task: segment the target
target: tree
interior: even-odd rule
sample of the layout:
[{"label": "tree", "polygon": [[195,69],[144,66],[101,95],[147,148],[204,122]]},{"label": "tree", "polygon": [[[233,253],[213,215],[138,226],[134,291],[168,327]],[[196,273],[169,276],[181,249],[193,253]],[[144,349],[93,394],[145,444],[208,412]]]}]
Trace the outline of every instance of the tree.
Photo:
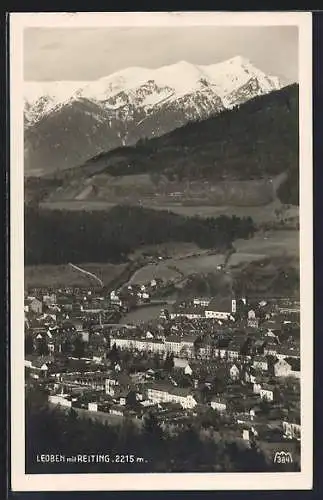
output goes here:
[{"label": "tree", "polygon": [[65,354],[71,354],[73,346],[71,341],[70,340],[66,338],[62,344],[62,352]]},{"label": "tree", "polygon": [[145,415],[144,419],[143,428],[144,433],[155,437],[159,439],[163,437],[163,432],[161,427],[156,416],[155,416],[153,412],[149,412]]},{"label": "tree", "polygon": [[42,338],[38,340],[37,347],[36,351],[39,356],[44,356],[49,354],[49,349],[45,339]]},{"label": "tree", "polygon": [[221,422],[221,418],[219,414],[216,410],[211,409],[210,407],[201,417],[201,418],[200,422],[202,427],[205,428],[213,427],[216,429],[220,428],[219,427]]},{"label": "tree", "polygon": [[85,349],[85,344],[83,340],[78,336],[77,336],[74,341],[73,343],[74,351],[74,355],[79,358],[84,357]]},{"label": "tree", "polygon": [[164,369],[169,372],[171,372],[174,368],[174,356],[171,352],[170,354],[167,354],[166,357],[164,364]]},{"label": "tree", "polygon": [[159,354],[157,353],[156,352],[153,358],[154,363],[154,367],[155,369],[159,369],[161,366],[161,358]]},{"label": "tree", "polygon": [[212,388],[215,393],[220,394],[224,392],[226,385],[226,383],[223,377],[222,378],[218,377],[214,377],[214,378],[212,382]]},{"label": "tree", "polygon": [[71,408],[68,414],[68,417],[71,422],[74,422],[78,420],[78,415],[76,411],[74,410],[76,409]]},{"label": "tree", "polygon": [[114,343],[109,353],[108,352],[108,356],[109,360],[113,363],[116,363],[120,361],[120,354],[118,349],[116,345],[116,343]]},{"label": "tree", "polygon": [[27,334],[25,338],[25,354],[31,354],[34,352],[34,348],[33,339],[31,335],[29,334]]},{"label": "tree", "polygon": [[264,415],[268,415],[270,411],[270,405],[267,400],[263,399],[259,404],[259,408],[260,406],[261,411]]},{"label": "tree", "polygon": [[196,359],[199,355],[200,350],[202,345],[202,340],[199,336],[194,342],[194,355]]},{"label": "tree", "polygon": [[210,394],[210,390],[204,383],[200,389],[201,400],[203,404],[207,403],[209,399]]},{"label": "tree", "polygon": [[139,402],[137,400],[136,392],[134,391],[130,391],[127,396],[126,399],[126,406],[132,409],[134,409],[138,407],[139,406]]}]

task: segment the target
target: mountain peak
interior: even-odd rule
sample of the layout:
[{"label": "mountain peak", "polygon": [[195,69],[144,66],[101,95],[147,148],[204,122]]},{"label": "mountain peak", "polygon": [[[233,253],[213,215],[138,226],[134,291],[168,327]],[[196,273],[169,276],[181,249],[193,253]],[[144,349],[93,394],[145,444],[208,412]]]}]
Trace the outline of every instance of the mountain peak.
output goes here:
[{"label": "mountain peak", "polygon": [[178,61],[177,63],[173,64],[174,67],[178,67],[187,68],[195,67],[196,66],[192,63],[187,62],[189,61],[183,60]]},{"label": "mountain peak", "polygon": [[235,65],[245,66],[250,65],[252,65],[251,64],[250,60],[240,55],[238,55],[233,57],[226,61],[230,64]]},{"label": "mountain peak", "polygon": [[143,113],[141,121],[145,119],[147,112],[163,105],[173,103],[180,113],[184,105],[194,110],[194,117],[201,116],[201,107],[211,113],[217,112],[218,106],[230,108],[257,95],[267,93],[282,87],[278,79],[267,75],[256,67],[245,57],[238,55],[226,60],[212,65],[199,65],[183,60],[157,68],[149,68],[134,66],[128,67],[94,81],[86,82],[25,82],[25,119],[28,126],[34,124],[43,117],[68,105],[82,101],[90,102],[99,107],[106,119],[108,114],[119,113],[118,116],[127,121],[132,120],[134,114]]}]

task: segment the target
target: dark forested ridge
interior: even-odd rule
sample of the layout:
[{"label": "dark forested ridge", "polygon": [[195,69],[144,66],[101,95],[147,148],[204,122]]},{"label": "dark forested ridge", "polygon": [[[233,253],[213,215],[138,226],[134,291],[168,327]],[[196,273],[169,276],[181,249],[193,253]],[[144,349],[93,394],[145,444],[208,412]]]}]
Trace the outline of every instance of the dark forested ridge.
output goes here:
[{"label": "dark forested ridge", "polygon": [[81,167],[85,172],[105,172],[111,175],[125,175],[152,172],[160,172],[172,179],[173,177],[204,178],[219,180],[234,178],[246,180],[266,176],[273,176],[285,171],[298,169],[298,85],[294,84],[283,89],[251,100],[238,107],[208,119],[188,124],[158,138],[140,140],[136,146],[120,148],[107,153],[101,153]]},{"label": "dark forested ridge", "polygon": [[70,262],[118,262],[126,260],[127,255],[142,245],[156,244],[168,242],[195,242],[202,248],[227,249],[236,238],[247,238],[253,235],[255,230],[253,222],[250,217],[243,218],[222,216],[215,218],[184,217],[167,211],[156,211],[139,207],[117,206],[106,212],[102,211],[89,212],[83,211],[62,211],[46,210],[27,206],[25,210],[25,265],[42,264],[64,264]]}]

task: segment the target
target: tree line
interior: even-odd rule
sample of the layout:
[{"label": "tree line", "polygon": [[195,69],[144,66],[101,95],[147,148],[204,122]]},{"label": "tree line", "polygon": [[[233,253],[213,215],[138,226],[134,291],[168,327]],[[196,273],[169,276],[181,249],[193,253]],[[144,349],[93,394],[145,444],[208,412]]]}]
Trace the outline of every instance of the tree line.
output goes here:
[{"label": "tree line", "polygon": [[231,247],[233,241],[238,238],[249,238],[255,233],[255,226],[253,220],[249,217],[229,217],[222,215],[215,218],[186,217],[166,211],[157,211],[140,207],[122,206],[117,206],[109,211],[81,211],[47,210],[26,205],[25,212],[25,265],[48,264],[58,264],[90,262],[109,262],[116,263],[126,261],[129,254],[142,245],[151,245],[169,242],[194,242],[201,248],[208,248],[223,251]]}]

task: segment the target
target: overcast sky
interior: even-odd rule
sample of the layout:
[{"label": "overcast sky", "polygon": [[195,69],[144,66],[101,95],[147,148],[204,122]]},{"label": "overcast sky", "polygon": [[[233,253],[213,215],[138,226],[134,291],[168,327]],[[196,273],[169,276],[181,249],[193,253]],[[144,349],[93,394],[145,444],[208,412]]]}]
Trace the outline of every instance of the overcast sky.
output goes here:
[{"label": "overcast sky", "polygon": [[78,80],[83,81],[94,80],[130,66],[139,66],[154,68],[184,60],[197,64],[211,64],[239,55],[246,57],[256,66],[268,74],[280,77],[287,83],[298,81],[298,28],[291,26],[256,27],[241,27],[198,26],[194,27],[150,27],[90,28],[27,28],[24,33],[24,80],[50,81],[55,80]]}]

